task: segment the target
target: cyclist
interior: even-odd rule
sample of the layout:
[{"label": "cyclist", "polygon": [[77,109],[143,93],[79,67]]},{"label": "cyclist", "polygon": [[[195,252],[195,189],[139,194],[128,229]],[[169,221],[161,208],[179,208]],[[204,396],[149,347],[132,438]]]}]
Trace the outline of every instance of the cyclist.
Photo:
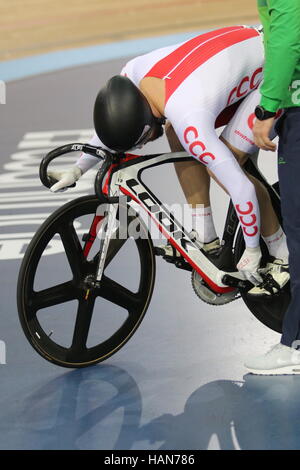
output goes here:
[{"label": "cyclist", "polygon": [[[166,131],[172,150],[184,149],[196,159],[195,163],[176,163],[176,170],[188,201],[194,207],[204,203],[204,214],[195,214],[205,218],[206,231],[198,236],[207,251],[219,246],[213,224],[209,198],[209,172],[229,194],[233,202],[243,230],[246,247],[244,253],[237,266],[242,275],[254,284],[261,283],[262,279],[258,271],[261,259],[261,250],[259,244],[260,232],[264,237],[274,261],[267,266],[280,289],[288,280],[290,275],[280,267],[287,264],[287,251],[285,237],[274,212],[268,194],[259,182],[245,173],[240,165],[257,150],[252,137],[252,112],[259,100],[258,88],[262,80],[264,53],[262,34],[258,29],[242,26],[233,26],[212,31],[195,37],[183,43],[163,48],[138,57],[127,63],[119,76],[112,77],[97,96],[94,112],[95,135],[89,143],[113,151],[129,151],[163,135],[163,126],[168,118]],[[48,173],[59,181],[50,189],[55,192],[71,184],[96,163],[99,159],[83,153],[74,167],[65,171],[53,171]],[[216,124],[223,124],[227,113],[244,99],[219,139],[215,131]],[[267,290],[252,288],[251,295],[267,295]],[[259,219],[262,212],[262,227]]]}]

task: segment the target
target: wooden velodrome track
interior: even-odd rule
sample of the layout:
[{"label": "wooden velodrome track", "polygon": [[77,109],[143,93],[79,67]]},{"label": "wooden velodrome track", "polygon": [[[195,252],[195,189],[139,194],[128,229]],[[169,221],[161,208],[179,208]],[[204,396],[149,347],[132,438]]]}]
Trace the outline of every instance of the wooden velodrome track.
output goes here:
[{"label": "wooden velodrome track", "polygon": [[140,37],[148,37],[179,32],[207,29],[224,25],[237,24],[254,24],[258,22],[258,18],[256,10],[256,0],[63,0],[0,0],[0,61],[7,60],[64,49],[74,48]]}]

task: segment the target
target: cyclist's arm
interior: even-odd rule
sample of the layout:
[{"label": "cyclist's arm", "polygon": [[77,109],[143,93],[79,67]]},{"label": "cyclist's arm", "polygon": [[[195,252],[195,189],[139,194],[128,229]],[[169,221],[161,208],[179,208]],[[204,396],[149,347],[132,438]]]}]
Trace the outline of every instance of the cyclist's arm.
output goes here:
[{"label": "cyclist's arm", "polygon": [[[85,153],[82,153],[78,160],[71,168],[62,170],[53,168],[47,171],[48,176],[57,181],[53,184],[50,189],[52,192],[56,192],[64,190],[76,183],[83,174],[100,161],[99,158],[93,156]],[[105,147],[95,133],[93,137],[89,142],[90,145],[97,146]]]},{"label": "cyclist's arm", "polygon": [[257,0],[261,19],[264,26],[265,36],[265,44],[266,60],[264,70],[264,82],[261,91],[262,94],[261,105],[269,111],[276,112],[287,96],[300,55],[300,0]]},{"label": "cyclist's arm", "polygon": [[[100,162],[99,158],[93,156],[85,153],[82,153],[76,163],[76,166],[79,167],[82,173],[83,174],[98,163]],[[95,132],[92,138],[88,143],[89,145],[100,147],[111,152],[113,152],[113,151],[103,144]]]}]

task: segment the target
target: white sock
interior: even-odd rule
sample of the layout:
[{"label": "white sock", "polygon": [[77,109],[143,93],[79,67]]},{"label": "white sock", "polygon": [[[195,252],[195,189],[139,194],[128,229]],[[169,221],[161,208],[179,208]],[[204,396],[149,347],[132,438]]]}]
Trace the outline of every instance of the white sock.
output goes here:
[{"label": "white sock", "polygon": [[211,206],[206,207],[200,206],[192,209],[192,216],[193,228],[198,234],[200,242],[204,243],[208,243],[217,238],[217,236],[213,220]]},{"label": "white sock", "polygon": [[280,227],[278,231],[272,235],[267,237],[262,237],[264,240],[268,248],[270,255],[275,257],[275,258],[283,260],[286,263],[288,263],[288,257],[289,255],[287,246],[286,237],[281,227]]}]

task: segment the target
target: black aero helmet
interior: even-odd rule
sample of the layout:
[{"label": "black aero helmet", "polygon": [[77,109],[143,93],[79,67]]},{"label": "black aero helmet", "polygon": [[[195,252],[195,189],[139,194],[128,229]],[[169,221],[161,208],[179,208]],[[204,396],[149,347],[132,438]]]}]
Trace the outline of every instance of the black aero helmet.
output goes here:
[{"label": "black aero helmet", "polygon": [[101,89],[97,96],[94,108],[94,124],[96,133],[102,142],[110,149],[121,152],[131,149],[137,145],[145,142],[146,139],[157,120],[153,115],[149,103],[142,93],[128,77],[118,75],[113,77],[107,82],[106,86]]}]

